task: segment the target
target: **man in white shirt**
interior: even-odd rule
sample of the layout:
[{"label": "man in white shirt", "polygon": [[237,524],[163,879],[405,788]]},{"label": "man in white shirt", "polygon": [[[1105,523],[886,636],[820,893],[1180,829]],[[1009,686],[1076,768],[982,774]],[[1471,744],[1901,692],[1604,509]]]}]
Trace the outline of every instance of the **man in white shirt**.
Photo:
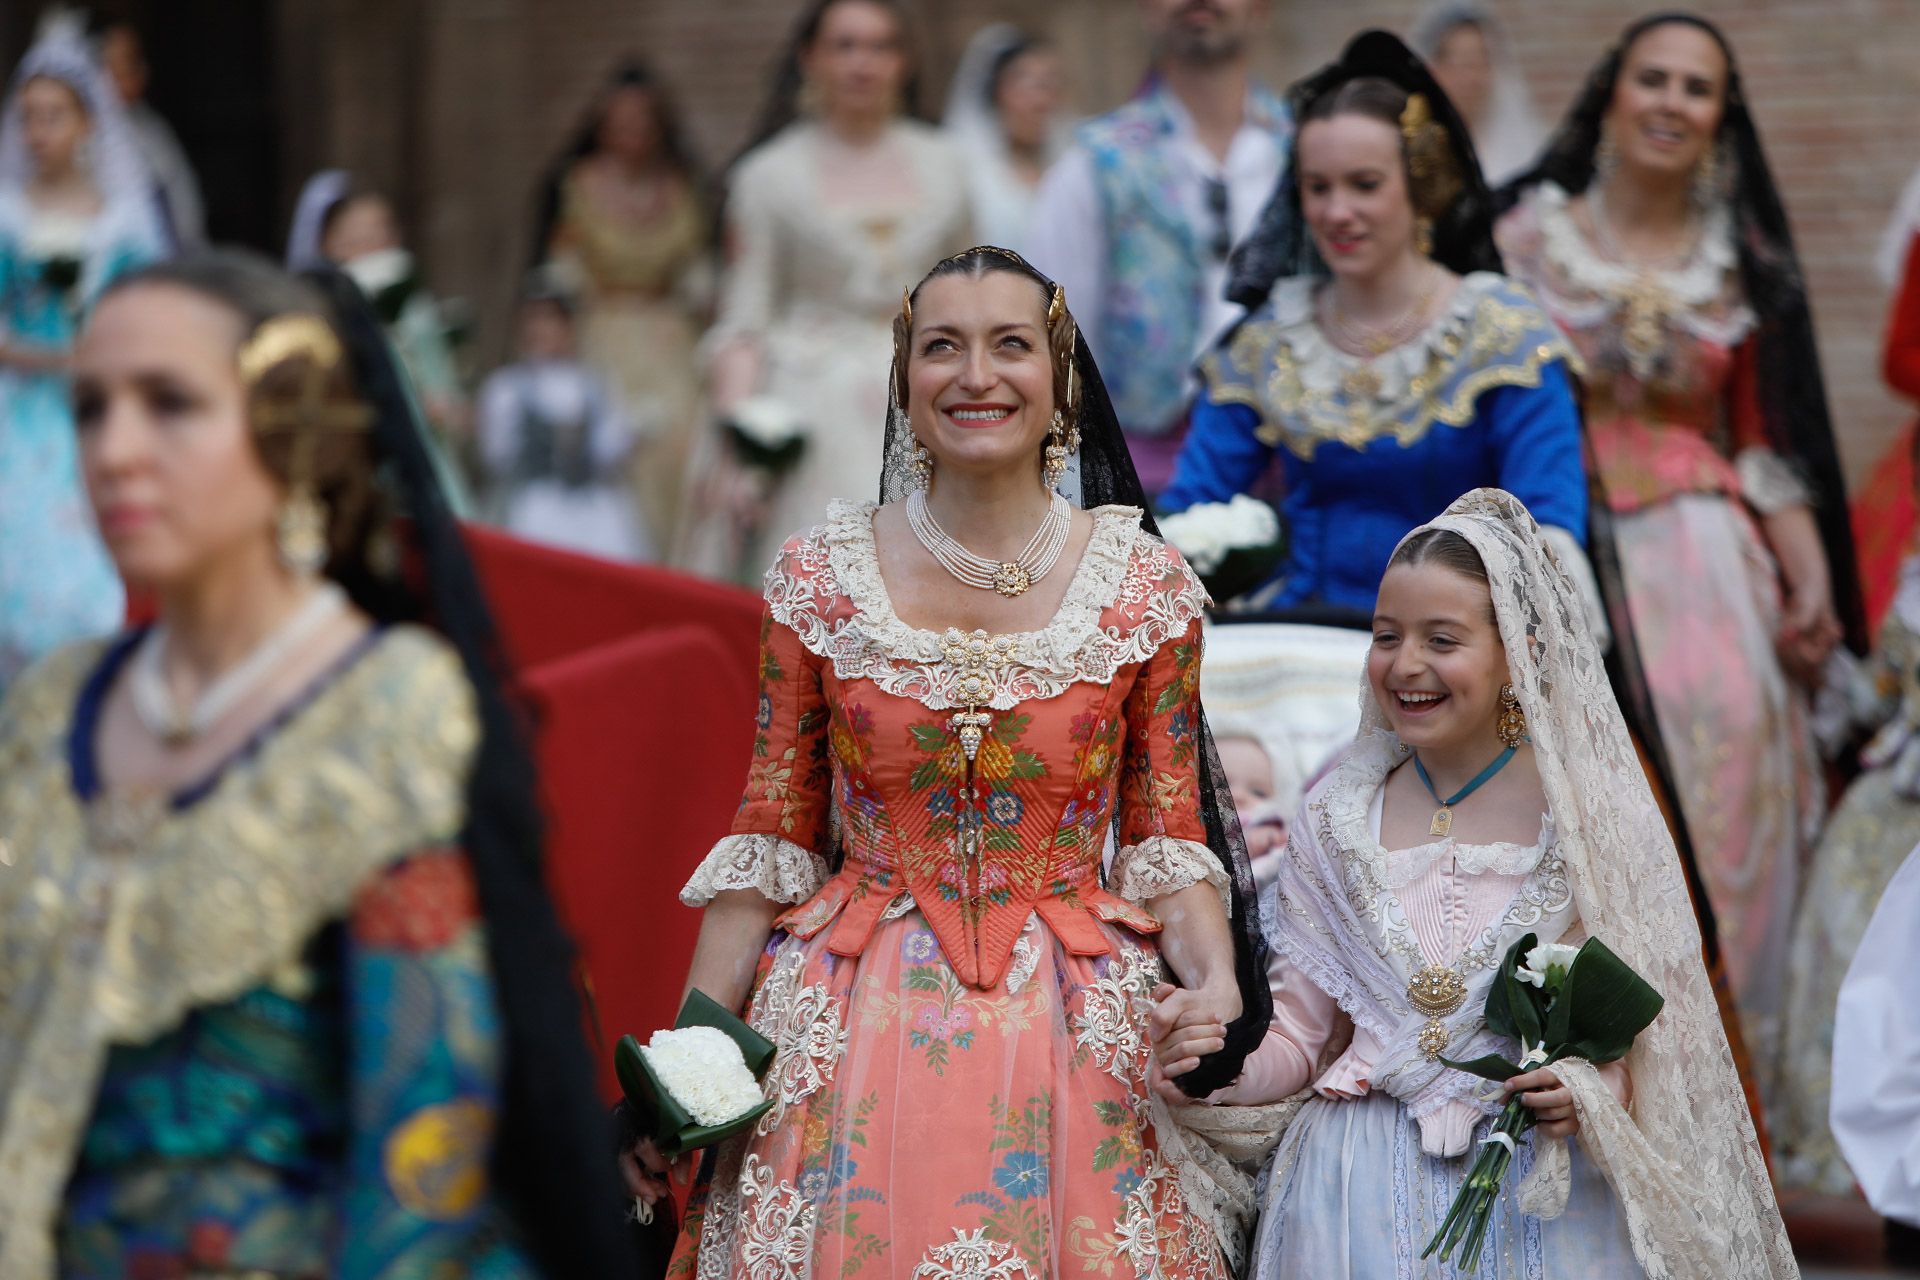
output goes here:
[{"label": "man in white shirt", "polygon": [[1230,249],[1249,233],[1282,176],[1291,128],[1284,103],[1251,80],[1250,45],[1267,14],[1267,0],[1139,0],[1156,47],[1153,71],[1141,93],[1122,107],[1085,125],[1043,182],[1030,234],[1032,261],[1062,285],[1100,365],[1148,494],[1156,493],[1171,476],[1195,387],[1191,365],[1241,312],[1223,297]]}]

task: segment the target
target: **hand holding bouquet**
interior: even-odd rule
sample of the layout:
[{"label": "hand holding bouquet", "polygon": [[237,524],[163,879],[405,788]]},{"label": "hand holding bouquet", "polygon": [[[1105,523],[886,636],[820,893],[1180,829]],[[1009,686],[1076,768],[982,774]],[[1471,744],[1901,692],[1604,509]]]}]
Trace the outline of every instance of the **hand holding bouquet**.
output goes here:
[{"label": "hand holding bouquet", "polygon": [[673,1029],[656,1031],[645,1048],[631,1035],[623,1036],[615,1049],[616,1072],[626,1099],[640,1120],[641,1131],[652,1138],[660,1154],[670,1160],[692,1149],[708,1146],[747,1128],[773,1105],[758,1085],[774,1058],[775,1046],[696,988],[690,993]]},{"label": "hand holding bouquet", "polygon": [[[1519,1040],[1523,1055],[1517,1064],[1495,1053],[1464,1063],[1441,1058],[1450,1067],[1502,1084],[1571,1057],[1599,1066],[1625,1057],[1635,1038],[1659,1014],[1665,999],[1595,937],[1576,948],[1562,944],[1540,944],[1530,933],[1510,947],[1488,991],[1484,1013],[1490,1031]],[[1437,1249],[1446,1260],[1460,1247],[1459,1270],[1467,1275],[1477,1266],[1492,1207],[1515,1155],[1518,1138],[1539,1121],[1536,1112],[1515,1092],[1500,1113],[1447,1216],[1421,1256],[1430,1257]]]}]

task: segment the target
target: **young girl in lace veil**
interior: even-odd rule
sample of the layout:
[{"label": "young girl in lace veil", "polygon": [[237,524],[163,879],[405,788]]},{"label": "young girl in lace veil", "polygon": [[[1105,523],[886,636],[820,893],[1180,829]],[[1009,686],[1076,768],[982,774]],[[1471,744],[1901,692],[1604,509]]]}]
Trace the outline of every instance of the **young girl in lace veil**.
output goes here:
[{"label": "young girl in lace veil", "polygon": [[[1274,1157],[1256,1246],[1254,1275],[1328,1280],[1409,1274],[1451,1203],[1500,1097],[1478,1079],[1444,1067],[1428,1050],[1459,1060],[1516,1049],[1488,1032],[1482,1015],[1489,978],[1508,946],[1529,931],[1545,942],[1600,937],[1665,996],[1665,1010],[1622,1063],[1601,1069],[1573,1059],[1513,1080],[1541,1121],[1516,1161],[1522,1177],[1496,1208],[1481,1276],[1777,1277],[1797,1274],[1701,961],[1700,942],[1675,849],[1646,783],[1574,589],[1525,508],[1501,490],[1470,492],[1396,549],[1380,591],[1361,730],[1349,755],[1308,797],[1293,826],[1287,860],[1263,905],[1280,972],[1274,1028],[1239,1083],[1215,1101],[1262,1102],[1315,1086]],[[1413,978],[1454,975],[1464,994],[1452,1011],[1414,1007]],[[1191,1054],[1176,1030],[1155,1043],[1166,1071],[1176,1075]],[[1353,1044],[1334,1057],[1335,1023],[1352,1022]]]}]

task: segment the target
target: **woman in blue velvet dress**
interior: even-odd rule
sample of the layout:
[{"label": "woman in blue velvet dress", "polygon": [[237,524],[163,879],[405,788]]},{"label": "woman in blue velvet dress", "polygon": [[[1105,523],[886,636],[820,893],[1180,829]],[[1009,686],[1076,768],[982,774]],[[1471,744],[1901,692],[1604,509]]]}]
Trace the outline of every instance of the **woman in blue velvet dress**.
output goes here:
[{"label": "woman in blue velvet dress", "polygon": [[113,630],[124,612],[121,586],[93,531],[79,487],[64,366],[80,312],[107,279],[160,253],[164,238],[149,194],[152,187],[118,102],[79,31],[57,25],[28,52],[17,71],[0,123],[0,691],[32,659],[65,641]]},{"label": "woman in blue velvet dress", "polygon": [[1282,462],[1287,550],[1279,578],[1261,592],[1262,602],[1281,607],[1315,603],[1370,610],[1390,552],[1405,534],[1473,487],[1501,486],[1527,503],[1578,577],[1584,577],[1587,500],[1577,409],[1568,378],[1574,357],[1553,324],[1520,287],[1501,275],[1491,233],[1491,207],[1466,130],[1422,64],[1389,34],[1374,32],[1355,40],[1341,61],[1295,87],[1295,155],[1255,237],[1237,256],[1232,291],[1252,312],[1201,364],[1205,391],[1163,505],[1169,512],[1229,499],[1259,483],[1277,452]]},{"label": "woman in blue velvet dress", "polygon": [[[130,272],[101,293],[74,351],[74,399],[81,467],[114,566],[159,605],[155,624],[58,648],[19,677],[0,709],[0,918],[0,1275],[12,1280],[227,1276],[378,1278],[632,1275],[565,942],[541,883],[531,765],[502,691],[491,627],[378,325],[344,276],[315,289],[248,255],[211,254]],[[401,515],[416,550],[404,575],[394,538]]]}]

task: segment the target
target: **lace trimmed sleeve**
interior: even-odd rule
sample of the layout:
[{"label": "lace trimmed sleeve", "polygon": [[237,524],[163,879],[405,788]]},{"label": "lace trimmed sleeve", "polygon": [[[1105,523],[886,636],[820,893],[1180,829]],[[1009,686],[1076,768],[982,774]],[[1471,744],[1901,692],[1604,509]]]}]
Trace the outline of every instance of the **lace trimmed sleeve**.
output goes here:
[{"label": "lace trimmed sleeve", "polygon": [[764,833],[726,836],[704,858],[680,893],[680,900],[688,906],[701,907],[709,904],[718,893],[731,890],[756,890],[774,903],[801,904],[817,893],[829,876],[825,858],[787,840]]},{"label": "lace trimmed sleeve", "polygon": [[682,890],[681,901],[700,907],[720,891],[753,888],[777,903],[801,903],[814,894],[828,877],[823,851],[828,845],[831,800],[830,715],[822,688],[822,665],[791,627],[775,619],[771,606],[763,615],[755,734],[746,787],[729,836],[719,841]]},{"label": "lace trimmed sleeve", "polygon": [[1231,913],[1231,889],[1226,872],[1210,849],[1203,843],[1166,836],[1150,836],[1140,842],[1122,847],[1116,853],[1109,875],[1111,889],[1122,897],[1140,903],[1204,882],[1214,885]]},{"label": "lace trimmed sleeve", "polygon": [[[1126,701],[1127,744],[1118,797],[1117,855],[1109,879],[1116,893],[1138,902],[1206,881],[1215,885],[1226,899],[1231,899],[1228,872],[1208,845],[1198,790],[1198,753],[1201,748],[1199,678],[1203,641],[1199,607],[1194,608],[1178,631],[1168,637],[1139,667]],[[1182,559],[1168,547],[1161,585],[1167,598],[1204,601],[1204,594]]]}]

